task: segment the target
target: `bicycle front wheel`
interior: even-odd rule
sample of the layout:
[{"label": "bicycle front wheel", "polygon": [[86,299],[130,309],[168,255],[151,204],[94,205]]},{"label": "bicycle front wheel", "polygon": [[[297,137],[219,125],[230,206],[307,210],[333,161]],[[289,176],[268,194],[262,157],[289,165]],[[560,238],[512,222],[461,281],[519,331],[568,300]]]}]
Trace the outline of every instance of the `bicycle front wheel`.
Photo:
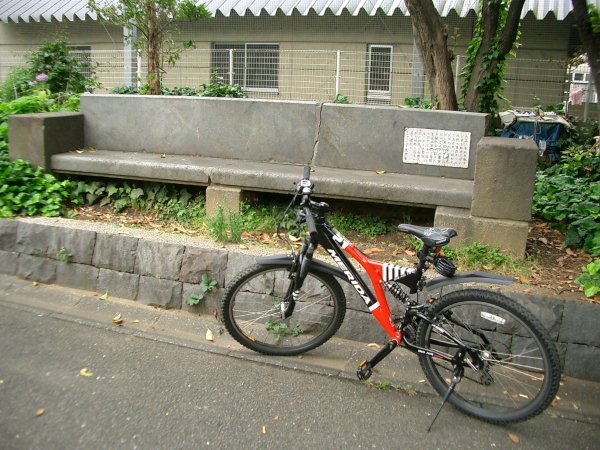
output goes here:
[{"label": "bicycle front wheel", "polygon": [[[553,400],[558,390],[560,378],[560,366],[557,350],[543,326],[529,311],[496,292],[480,290],[462,290],[443,296],[430,307],[432,323],[422,320],[418,330],[418,346],[439,351],[449,355],[455,355],[459,347],[443,333],[448,333],[470,349],[463,363],[464,375],[447,401],[458,409],[470,415],[491,423],[508,423],[522,421],[541,413]],[[441,396],[447,392],[453,374],[453,367],[451,362],[420,353],[420,362],[428,380]]]},{"label": "bicycle front wheel", "polygon": [[339,283],[330,275],[309,271],[300,292],[295,297],[293,308],[290,315],[289,303],[291,299],[293,282],[290,271],[290,265],[268,266],[254,265],[239,275],[225,292],[222,307],[222,318],[227,329],[234,339],[246,347],[258,352],[270,355],[296,355],[313,349],[323,344],[339,329],[345,314],[345,297]]}]

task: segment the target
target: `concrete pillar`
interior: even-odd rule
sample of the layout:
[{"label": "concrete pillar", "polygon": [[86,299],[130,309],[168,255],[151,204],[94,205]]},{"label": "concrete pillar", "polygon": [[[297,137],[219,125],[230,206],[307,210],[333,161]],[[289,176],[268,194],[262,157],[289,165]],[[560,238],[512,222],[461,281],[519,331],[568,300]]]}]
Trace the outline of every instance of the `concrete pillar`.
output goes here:
[{"label": "concrete pillar", "polygon": [[51,155],[76,150],[84,147],[83,113],[59,112],[56,113],[46,113],[15,115],[9,117],[9,156],[10,160],[21,159],[29,161],[35,166],[42,166],[47,170],[51,170]]},{"label": "concrete pillar", "polygon": [[206,190],[206,212],[207,216],[214,216],[217,212],[220,205],[226,210],[237,212],[240,210],[240,205],[242,198],[242,191],[240,188],[220,185],[209,185]]},{"label": "concrete pillar", "polygon": [[123,26],[124,66],[124,86],[135,86],[137,81],[137,74],[138,70],[137,65],[137,50],[136,46],[137,42],[137,29],[135,26],[131,27]]},{"label": "concrete pillar", "polygon": [[525,140],[494,137],[484,137],[478,142],[475,169],[473,198],[471,211],[473,216],[497,219],[504,219],[520,221],[528,221],[531,217],[531,208],[535,181],[537,158],[537,147],[533,140]]}]

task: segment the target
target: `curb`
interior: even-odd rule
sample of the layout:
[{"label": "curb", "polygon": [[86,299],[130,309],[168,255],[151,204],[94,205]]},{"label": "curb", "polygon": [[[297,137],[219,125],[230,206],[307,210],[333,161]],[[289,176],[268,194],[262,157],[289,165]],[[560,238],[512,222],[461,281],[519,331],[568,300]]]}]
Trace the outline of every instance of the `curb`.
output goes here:
[{"label": "curb", "polygon": [[[99,223],[56,218],[29,218],[13,220],[0,219],[0,274],[15,276],[26,280],[63,286],[135,301],[142,304],[182,310],[188,313],[211,316],[215,310],[219,311],[222,292],[239,272],[254,263],[257,255],[282,251],[255,247],[243,250],[238,246],[221,246],[201,239]],[[542,295],[528,295],[517,285],[502,292],[532,312],[544,325],[557,345],[564,375],[600,382],[600,305]],[[336,336],[361,342],[386,342],[387,338],[354,290],[346,283],[341,283],[347,298],[347,310],[344,322]],[[216,292],[207,294],[202,306],[188,306],[185,300],[198,291],[198,282],[204,273],[219,283]],[[393,310],[396,305],[393,301],[389,304]]]}]

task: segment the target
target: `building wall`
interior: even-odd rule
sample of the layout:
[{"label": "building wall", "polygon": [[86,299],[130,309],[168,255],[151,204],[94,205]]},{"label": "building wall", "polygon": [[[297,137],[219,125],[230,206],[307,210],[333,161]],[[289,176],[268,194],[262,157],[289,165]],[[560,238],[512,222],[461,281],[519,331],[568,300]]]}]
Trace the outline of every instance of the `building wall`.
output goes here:
[{"label": "building wall", "polygon": [[[280,13],[273,17],[266,15],[255,17],[251,15],[224,17],[220,14],[208,22],[180,24],[181,33],[178,39],[195,41],[198,52],[184,52],[180,61],[165,74],[165,85],[170,86],[197,86],[210,81],[211,67],[210,49],[212,43],[273,43],[279,45],[279,90],[277,94],[264,93],[260,96],[284,99],[306,94],[311,99],[326,100],[335,98],[336,51],[341,50],[339,91],[351,101],[362,103],[366,100],[366,74],[369,44],[392,45],[391,104],[403,104],[405,98],[427,90],[422,76],[416,90],[414,73],[418,71],[413,60],[413,44],[411,19],[400,14],[369,16],[363,13],[356,16],[345,13],[338,17],[329,12],[322,17],[315,14],[286,16]],[[522,23],[521,47],[517,51],[518,61],[510,63],[506,76],[508,83],[506,90],[507,97],[525,103],[519,106],[533,106],[533,91],[543,103],[556,103],[564,98],[564,71],[572,20],[558,21],[551,15],[539,21],[530,13]],[[95,22],[76,20],[72,22],[60,22],[0,23],[0,58],[6,58],[6,51],[35,49],[42,41],[64,37],[70,44],[90,46],[95,60],[101,62],[97,74],[99,81],[109,88],[122,84],[122,54],[110,52],[123,49],[121,28]],[[463,19],[452,13],[444,19],[449,29],[449,46],[456,55],[464,55],[472,33],[475,20],[474,12]],[[459,56],[454,63],[455,70],[461,70],[465,58]],[[7,64],[0,61],[0,77],[5,77]]]}]

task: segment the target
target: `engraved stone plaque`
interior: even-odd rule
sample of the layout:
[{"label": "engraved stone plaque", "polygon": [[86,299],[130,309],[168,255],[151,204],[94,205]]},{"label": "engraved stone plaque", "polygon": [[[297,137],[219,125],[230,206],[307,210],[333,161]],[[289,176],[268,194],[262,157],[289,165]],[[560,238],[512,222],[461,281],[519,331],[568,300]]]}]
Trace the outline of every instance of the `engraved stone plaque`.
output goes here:
[{"label": "engraved stone plaque", "polygon": [[406,128],[404,138],[403,163],[429,165],[449,167],[468,168],[469,162],[470,142],[471,132],[416,128]]}]

